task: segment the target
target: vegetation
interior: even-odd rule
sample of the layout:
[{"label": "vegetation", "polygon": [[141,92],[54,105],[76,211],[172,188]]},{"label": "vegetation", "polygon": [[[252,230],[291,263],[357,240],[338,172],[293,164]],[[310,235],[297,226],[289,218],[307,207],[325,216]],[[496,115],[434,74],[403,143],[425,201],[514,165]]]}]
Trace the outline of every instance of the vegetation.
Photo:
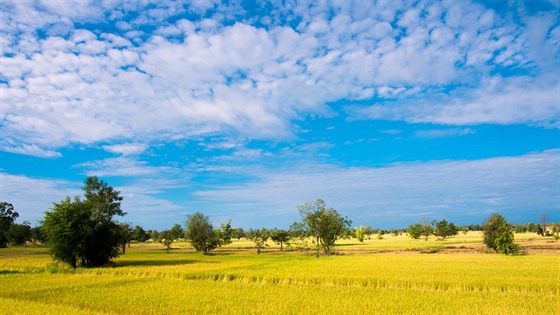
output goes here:
[{"label": "vegetation", "polygon": [[288,231],[276,228],[271,231],[270,236],[273,242],[279,245],[280,245],[280,249],[282,252],[283,248],[283,245],[287,243],[289,244],[290,236]]},{"label": "vegetation", "polygon": [[[553,314],[557,312],[560,282],[552,280],[558,278],[559,255],[542,253],[522,256],[489,255],[484,253],[428,254],[405,251],[398,255],[382,252],[374,254],[361,253],[317,259],[313,256],[270,251],[260,255],[240,250],[232,253],[231,248],[242,248],[247,243],[243,240],[229,244],[227,253],[216,250],[214,255],[202,255],[194,250],[186,243],[174,243],[174,250],[167,255],[159,244],[133,244],[126,254],[116,258],[114,266],[92,269],[73,269],[53,265],[46,249],[29,247],[0,249],[0,273],[2,314],[92,314],[97,313],[144,314],[153,313],[174,314],[187,313],[284,314],[307,313],[338,314],[345,312],[365,314],[377,313],[394,314],[442,313],[472,314]],[[403,236],[386,236],[385,240],[340,240],[351,247],[386,246],[408,249],[412,246],[450,246],[453,238],[436,242],[434,237],[422,243]],[[482,243],[481,233],[470,232],[465,236],[469,242]]]},{"label": "vegetation", "polygon": [[313,203],[308,203],[298,207],[303,221],[307,226],[311,234],[316,237],[317,244],[324,250],[325,255],[330,255],[337,239],[339,239],[351,225],[351,221],[344,217],[340,216],[336,210],[331,208],[327,208],[323,200],[318,199]]},{"label": "vegetation", "polygon": [[88,177],[85,181],[83,189],[85,193],[85,201],[76,196],[73,201],[68,197],[59,203],[54,203],[51,211],[45,212],[45,218],[43,222],[43,227],[52,256],[56,260],[66,263],[75,268],[79,265],[85,267],[95,267],[104,265],[120,255],[120,245],[123,239],[121,227],[112,219],[116,215],[121,216],[125,214],[120,208],[121,194],[96,177]]},{"label": "vegetation", "polygon": [[19,216],[18,212],[14,211],[14,208],[12,204],[5,202],[0,202],[0,248],[4,248],[7,246],[8,238],[7,233],[10,227]]},{"label": "vegetation", "polygon": [[519,250],[519,246],[514,243],[514,238],[513,229],[501,214],[497,213],[493,213],[485,222],[483,226],[484,232],[484,242],[488,248],[491,248],[499,252],[506,254],[516,254]]},{"label": "vegetation", "polygon": [[207,253],[214,249],[220,245],[220,241],[218,236],[215,232],[213,227],[209,220],[209,217],[204,215],[200,212],[196,212],[187,216],[186,227],[185,235],[192,245],[197,251],[201,251]]},{"label": "vegetation", "polygon": [[415,239],[419,239],[422,235],[422,231],[423,233],[422,225],[419,223],[415,223],[417,224],[410,225],[407,230],[408,235],[412,238]]}]

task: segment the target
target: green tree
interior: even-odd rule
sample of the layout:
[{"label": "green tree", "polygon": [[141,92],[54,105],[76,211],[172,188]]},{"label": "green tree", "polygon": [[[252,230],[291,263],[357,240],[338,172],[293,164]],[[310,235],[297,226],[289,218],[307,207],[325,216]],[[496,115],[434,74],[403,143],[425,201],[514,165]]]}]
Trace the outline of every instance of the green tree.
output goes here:
[{"label": "green tree", "polygon": [[85,201],[77,197],[72,201],[69,197],[59,203],[54,203],[52,210],[45,212],[45,218],[43,222],[44,229],[53,258],[69,264],[75,269],[77,265],[77,259],[82,267],[93,267],[105,265],[120,254],[120,248],[122,236],[120,226],[113,220],[113,216],[122,216],[126,214],[120,209],[121,196],[119,192],[115,190],[106,183],[96,177],[87,177],[84,183]]},{"label": "green tree", "polygon": [[318,244],[324,251],[325,255],[330,255],[337,239],[341,237],[346,229],[351,225],[351,221],[344,217],[340,216],[336,210],[332,208],[326,208],[324,200],[318,199],[313,203],[307,203],[299,207],[299,211],[302,217],[302,219],[307,225],[311,233],[316,239]]},{"label": "green tree", "polygon": [[164,230],[166,231],[161,232],[161,241],[160,241],[165,247],[166,245],[166,252],[169,253],[171,249],[171,246],[174,241],[174,237],[173,233],[169,230]]},{"label": "green tree", "polygon": [[289,242],[290,236],[288,231],[274,228],[271,232],[270,237],[272,241],[279,245],[280,245],[280,249],[282,252],[283,248],[283,244],[285,244]]},{"label": "green tree", "polygon": [[138,242],[143,242],[147,241],[150,237],[150,235],[140,226],[136,225],[132,231],[132,235],[131,236],[132,240],[134,240]]},{"label": "green tree", "polygon": [[43,230],[43,226],[41,225],[37,225],[31,229],[32,234],[31,238],[34,245],[35,246],[39,243],[43,244],[46,242],[46,238],[45,234]]},{"label": "green tree", "polygon": [[442,219],[442,220],[436,223],[435,234],[437,236],[441,237],[441,239],[445,240],[451,233],[451,231],[448,222],[444,219]]},{"label": "green tree", "polygon": [[422,234],[423,231],[422,226],[420,223],[415,223],[417,224],[410,225],[407,230],[407,232],[411,238],[415,239],[419,239]]},{"label": "green tree", "polygon": [[429,236],[433,233],[433,229],[432,224],[433,226],[433,220],[431,223],[429,220],[429,216],[422,216],[421,220],[422,222],[422,227],[423,233],[422,233],[425,238],[426,242],[428,240]]},{"label": "green tree", "polygon": [[365,236],[366,230],[363,225],[359,227],[356,227],[354,230],[354,234],[358,241],[363,243]]},{"label": "green tree", "polygon": [[180,224],[176,224],[172,226],[172,227],[169,231],[170,235],[173,239],[177,239],[182,238],[184,232]]},{"label": "green tree", "polygon": [[130,243],[132,239],[132,230],[131,226],[127,223],[120,223],[119,226],[119,234],[120,242],[122,249],[122,254],[125,254],[127,243],[130,248]]},{"label": "green tree", "polygon": [[14,211],[14,206],[10,203],[4,202],[0,202],[0,248],[4,248],[7,247],[7,243],[8,239],[7,237],[7,233],[10,227],[19,216],[18,212]]},{"label": "green tree", "polygon": [[26,242],[31,240],[32,234],[32,230],[29,222],[24,220],[23,224],[12,224],[9,229],[7,233],[7,237],[9,242],[16,246],[25,246]]},{"label": "green tree", "polygon": [[267,229],[263,228],[259,230],[250,230],[251,239],[255,245],[255,246],[257,250],[257,254],[260,254],[262,249],[264,249],[264,247],[268,246],[267,242],[270,236],[270,232]]},{"label": "green tree", "polygon": [[515,253],[519,250],[518,245],[514,243],[514,236],[512,227],[508,223],[502,215],[498,213],[494,213],[485,221],[483,227],[484,237],[483,241],[487,247],[506,254]]},{"label": "green tree", "polygon": [[217,232],[220,240],[220,244],[223,245],[227,245],[232,243],[232,239],[234,232],[234,231],[231,226],[231,220],[229,220],[224,224],[220,224],[220,228]]},{"label": "green tree", "polygon": [[547,228],[548,218],[547,214],[543,212],[539,216],[539,220],[541,223],[542,231],[541,235],[544,236],[548,236]]},{"label": "green tree", "polygon": [[208,217],[199,212],[195,212],[195,213],[188,215],[188,218],[186,222],[186,226],[185,235],[197,252],[198,251],[202,251],[206,254],[220,245],[219,238],[216,234],[211,223],[210,222]]}]

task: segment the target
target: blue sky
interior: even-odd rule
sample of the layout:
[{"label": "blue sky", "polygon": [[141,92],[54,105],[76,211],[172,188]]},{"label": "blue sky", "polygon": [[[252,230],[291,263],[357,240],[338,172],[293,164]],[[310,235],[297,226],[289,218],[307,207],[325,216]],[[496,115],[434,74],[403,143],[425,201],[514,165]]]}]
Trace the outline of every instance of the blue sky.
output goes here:
[{"label": "blue sky", "polygon": [[512,222],[538,221],[538,214],[547,213],[551,221],[560,221],[560,1],[267,1],[195,1],[189,2],[149,1],[4,1],[0,3],[0,117],[0,200],[12,203],[23,219],[36,223],[54,202],[79,194],[85,176],[97,175],[123,194],[124,221],[150,229],[164,229],[185,221],[188,213],[203,211],[217,225],[231,218],[233,226],[286,228],[300,217],[296,206],[320,198],[359,225],[387,228],[404,227],[419,220],[424,215],[461,224],[479,223],[496,210]]}]

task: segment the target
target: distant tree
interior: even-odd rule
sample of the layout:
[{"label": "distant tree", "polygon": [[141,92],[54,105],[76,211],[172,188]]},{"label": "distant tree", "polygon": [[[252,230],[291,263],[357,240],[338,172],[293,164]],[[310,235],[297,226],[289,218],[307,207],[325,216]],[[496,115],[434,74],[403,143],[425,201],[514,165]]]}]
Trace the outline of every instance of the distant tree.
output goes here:
[{"label": "distant tree", "polygon": [[37,225],[31,229],[32,234],[31,238],[34,245],[35,246],[37,246],[39,242],[40,243],[42,244],[46,243],[46,238],[42,225]]},{"label": "distant tree", "polygon": [[166,252],[169,253],[171,249],[171,246],[174,241],[174,236],[172,232],[168,230],[164,230],[166,231],[161,232],[161,238],[160,242],[165,246],[166,246]]},{"label": "distant tree", "polygon": [[144,242],[151,238],[150,237],[150,236],[141,226],[137,225],[136,225],[132,231],[131,239],[136,241],[139,242]]},{"label": "distant tree", "polygon": [[260,254],[262,249],[267,246],[268,246],[267,241],[270,237],[270,233],[267,229],[263,228],[259,230],[251,230],[252,240],[257,250],[257,254]]},{"label": "distant tree", "polygon": [[280,245],[280,249],[282,252],[283,248],[283,244],[285,244],[289,242],[290,236],[288,231],[280,229],[273,229],[270,234],[270,239],[271,237],[272,241],[279,245]]},{"label": "distant tree", "polygon": [[298,207],[303,220],[306,224],[312,234],[316,239],[318,244],[324,251],[325,255],[330,255],[337,239],[341,237],[346,228],[351,225],[351,221],[344,217],[340,216],[336,210],[331,208],[326,208],[324,201],[318,198],[314,203],[308,203]]},{"label": "distant tree", "polygon": [[377,233],[377,238],[378,240],[382,240],[383,238],[383,236],[384,234],[382,230],[379,230],[378,235]]},{"label": "distant tree", "polygon": [[427,241],[429,237],[433,232],[433,226],[432,228],[433,223],[430,223],[429,218],[430,220],[429,216],[422,216],[421,220],[422,222],[422,227],[423,233],[422,233],[425,238],[426,242]]},{"label": "distant tree", "polygon": [[545,232],[541,225],[537,225],[536,230],[537,235],[545,236]]},{"label": "distant tree", "polygon": [[419,223],[415,223],[417,224],[410,225],[407,230],[407,232],[411,238],[415,239],[419,239],[422,234],[423,230],[422,229],[422,225]]},{"label": "distant tree", "polygon": [[240,239],[247,236],[243,228],[236,228],[232,230],[232,238]]},{"label": "distant tree", "polygon": [[106,183],[94,176],[86,178],[83,189],[86,197],[83,201],[77,196],[72,201],[69,197],[59,203],[54,203],[51,211],[45,212],[43,227],[52,256],[56,260],[64,262],[76,268],[79,260],[81,266],[86,267],[102,266],[118,256],[121,238],[119,225],[113,220],[113,216],[122,216],[126,214],[120,209],[121,196],[119,192],[115,190]]},{"label": "distant tree", "polygon": [[301,250],[305,250],[309,248],[309,243],[308,245],[307,238],[308,234],[307,227],[304,222],[293,222],[290,226],[289,230],[288,230],[290,246]]},{"label": "distant tree", "polygon": [[213,226],[210,222],[208,217],[199,212],[195,212],[195,213],[188,215],[188,218],[186,222],[186,226],[185,235],[197,252],[198,251],[202,251],[206,254],[220,245],[220,241],[214,230]]},{"label": "distant tree", "polygon": [[155,242],[160,242],[161,238],[161,233],[159,231],[155,230],[151,230],[149,231],[150,237],[150,239]]},{"label": "distant tree", "polygon": [[557,222],[553,224],[553,235],[556,241],[557,241],[557,243],[560,238],[560,223]]},{"label": "distant tree", "polygon": [[514,236],[512,227],[508,223],[502,215],[498,213],[494,213],[486,220],[483,226],[484,232],[484,237],[483,241],[486,245],[488,247],[505,254],[516,254],[519,250],[519,246],[514,243]]},{"label": "distant tree", "polygon": [[441,239],[445,240],[450,234],[450,230],[448,222],[444,219],[442,219],[442,220],[436,223],[435,233],[433,233],[437,236],[441,237]]},{"label": "distant tree", "polygon": [[234,232],[234,231],[231,226],[231,220],[228,220],[225,224],[221,224],[219,230],[217,231],[220,242],[220,245],[227,245],[232,243],[232,239]]},{"label": "distant tree", "polygon": [[361,227],[356,227],[354,230],[355,237],[356,237],[358,241],[363,243],[365,236],[366,230],[364,226],[359,226]]},{"label": "distant tree", "polygon": [[13,205],[10,203],[4,202],[0,202],[0,248],[4,248],[7,247],[7,243],[8,239],[7,237],[7,233],[10,227],[19,216],[19,213],[15,211]]},{"label": "distant tree", "polygon": [[541,225],[543,232],[541,235],[543,236],[547,236],[548,235],[547,228],[548,218],[547,214],[543,212],[539,216],[539,221],[541,224]]},{"label": "distant tree", "polygon": [[177,239],[182,238],[184,232],[180,224],[174,224],[170,230],[168,232],[170,233],[170,237],[174,238],[172,239]]},{"label": "distant tree", "polygon": [[31,241],[32,234],[32,230],[28,221],[24,221],[23,224],[17,224],[15,223],[11,225],[7,233],[7,237],[9,242],[16,246],[25,246],[27,241]]},{"label": "distant tree", "polygon": [[122,254],[125,254],[127,243],[130,248],[130,244],[132,237],[132,230],[131,226],[127,223],[121,223],[120,222],[119,227],[120,242],[122,250]]},{"label": "distant tree", "polygon": [[527,225],[527,231],[530,232],[536,232],[536,227],[535,223],[531,222],[530,221]]}]

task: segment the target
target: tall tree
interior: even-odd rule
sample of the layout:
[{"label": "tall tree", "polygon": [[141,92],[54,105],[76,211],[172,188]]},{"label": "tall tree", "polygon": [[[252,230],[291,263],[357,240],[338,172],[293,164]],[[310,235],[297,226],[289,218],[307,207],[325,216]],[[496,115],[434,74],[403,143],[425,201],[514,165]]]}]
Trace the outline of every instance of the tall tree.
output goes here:
[{"label": "tall tree", "polygon": [[4,202],[0,202],[0,248],[4,248],[7,247],[7,233],[10,227],[19,216],[19,213],[15,211],[13,205],[10,203]]},{"label": "tall tree", "polygon": [[83,202],[78,196],[72,201],[69,197],[59,203],[54,203],[52,210],[45,212],[45,218],[43,222],[44,229],[53,258],[67,263],[74,268],[79,264],[84,267],[94,267],[104,265],[120,254],[122,235],[119,225],[113,220],[113,216],[122,216],[126,214],[120,209],[121,196],[119,192],[115,190],[106,183],[96,177],[87,177],[83,187],[85,198]]},{"label": "tall tree", "polygon": [[317,199],[314,203],[307,203],[299,207],[299,210],[303,220],[307,225],[313,236],[315,236],[318,244],[324,251],[325,255],[330,255],[337,239],[343,236],[344,232],[351,224],[350,220],[341,216],[334,208],[326,208],[325,202],[321,199]]},{"label": "tall tree", "polygon": [[289,242],[290,235],[289,235],[288,231],[280,229],[273,229],[270,234],[270,239],[271,237],[272,241],[279,245],[280,245],[280,249],[282,252],[283,248],[283,245]]},{"label": "tall tree", "polygon": [[180,224],[174,224],[170,230],[169,231],[170,235],[173,239],[177,239],[182,238],[184,232]]},{"label": "tall tree", "polygon": [[31,241],[32,235],[32,230],[29,222],[24,220],[23,224],[12,224],[9,229],[7,234],[9,242],[16,246],[25,246],[27,241]]},{"label": "tall tree", "polygon": [[485,221],[483,226],[484,236],[483,242],[485,243],[487,247],[506,254],[514,254],[518,252],[519,246],[514,243],[514,236],[512,228],[502,215],[498,213],[494,213]]},{"label": "tall tree", "polygon": [[186,226],[185,235],[197,252],[198,251],[203,251],[205,254],[212,250],[219,246],[220,242],[218,237],[215,232],[213,227],[209,220],[209,217],[199,212],[195,212],[195,213],[188,215],[188,218],[186,222]]},{"label": "tall tree", "polygon": [[407,232],[411,238],[415,239],[419,239],[422,234],[423,231],[422,226],[420,223],[415,223],[417,224],[410,225],[407,230]]},{"label": "tall tree", "polygon": [[234,232],[231,225],[231,220],[228,220],[225,224],[221,224],[218,233],[220,240],[220,244],[223,245],[227,245],[231,243],[232,243],[232,239]]}]

